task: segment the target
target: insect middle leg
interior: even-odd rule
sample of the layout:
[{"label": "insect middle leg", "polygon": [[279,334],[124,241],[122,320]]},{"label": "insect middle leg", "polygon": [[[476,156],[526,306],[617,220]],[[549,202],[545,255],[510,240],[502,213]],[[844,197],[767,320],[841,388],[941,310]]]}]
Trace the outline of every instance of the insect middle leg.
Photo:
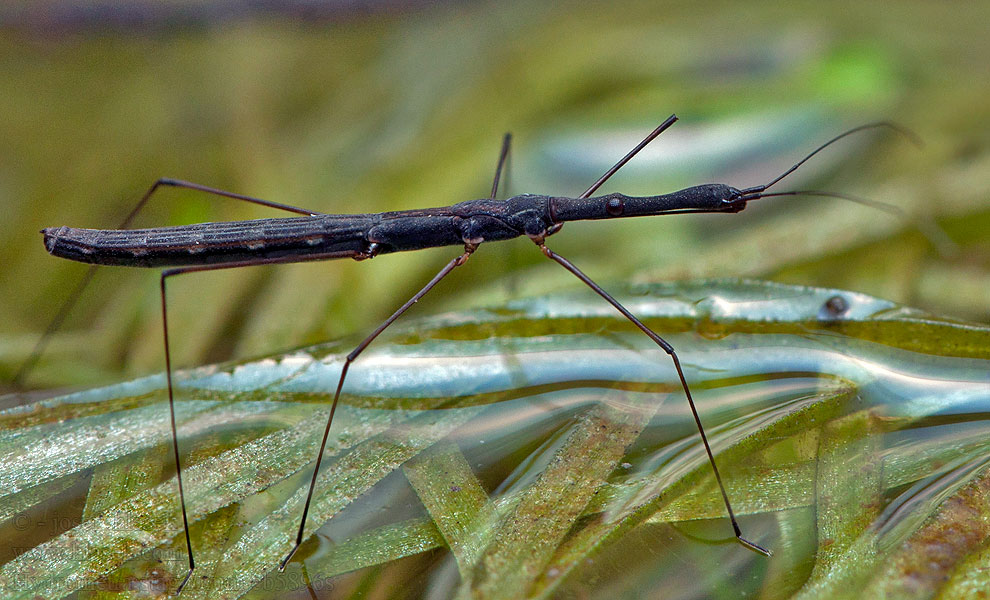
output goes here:
[{"label": "insect middle leg", "polygon": [[445,277],[457,267],[465,264],[478,245],[467,244],[463,253],[449,262],[418,292],[408,300],[346,356],[336,388],[330,411],[321,443],[303,511],[298,532],[294,546],[281,562],[279,568],[281,572],[294,555],[303,541],[305,526],[324,452],[343,385],[350,366],[359,355],[388,327],[422,298]]}]

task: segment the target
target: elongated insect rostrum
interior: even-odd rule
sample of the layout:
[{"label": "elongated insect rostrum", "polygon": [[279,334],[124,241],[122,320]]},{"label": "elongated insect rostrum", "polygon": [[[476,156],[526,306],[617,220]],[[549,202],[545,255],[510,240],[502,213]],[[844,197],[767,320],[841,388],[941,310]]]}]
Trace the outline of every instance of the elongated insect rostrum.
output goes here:
[{"label": "elongated insect rostrum", "polygon": [[[149,189],[123,223],[115,231],[56,227],[43,229],[45,246],[52,255],[94,265],[61,309],[14,380],[21,380],[36,362],[48,338],[56,330],[91,277],[96,264],[164,268],[160,280],[164,346],[173,447],[189,570],[177,591],[181,591],[195,567],[189,531],[175,423],[174,397],[167,317],[166,283],[171,277],[185,273],[250,266],[342,258],[365,259],[388,253],[444,246],[462,246],[462,252],[451,260],[422,288],[348,354],[339,377],[294,544],[279,566],[283,569],[304,540],[306,519],[336,408],[350,365],[377,336],[456,268],[463,265],[482,243],[528,236],[546,256],[572,273],[634,324],[670,356],[691,409],[737,541],[752,550],[770,557],[769,551],[743,537],[675,349],[569,261],[546,246],[546,238],[560,231],[565,222],[687,213],[734,213],[743,210],[749,201],[777,195],[813,195],[839,197],[898,213],[898,208],[833,192],[797,191],[766,192],[824,148],[847,135],[869,128],[888,127],[904,132],[898,126],[882,122],[859,126],[830,139],[770,183],[741,189],[722,184],[704,184],[663,195],[636,197],[616,193],[590,197],[601,185],[638,152],[678,119],[671,115],[578,198],[527,194],[496,200],[499,181],[509,149],[511,136],[505,135],[490,197],[437,208],[354,215],[323,214],[174,179],[160,179]],[[163,186],[180,187],[297,213],[295,217],[212,223],[148,229],[125,229],[154,193]]]}]

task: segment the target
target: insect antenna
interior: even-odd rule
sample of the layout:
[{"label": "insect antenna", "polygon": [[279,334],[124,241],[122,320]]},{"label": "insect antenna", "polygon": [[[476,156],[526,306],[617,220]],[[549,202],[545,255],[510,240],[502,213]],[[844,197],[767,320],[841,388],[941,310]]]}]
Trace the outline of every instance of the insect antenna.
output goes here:
[{"label": "insect antenna", "polygon": [[[776,184],[795,171],[818,153],[841,139],[864,130],[880,128],[888,128],[906,137],[918,146],[922,145],[920,138],[913,132],[895,123],[887,121],[879,121],[858,126],[850,129],[836,136],[822,144],[802,159],[769,183],[740,190],[740,196],[735,200],[742,201],[747,201],[761,198],[766,196],[763,192]],[[817,194],[821,196],[830,194]]]},{"label": "insect antenna", "polygon": [[877,209],[899,217],[907,218],[907,213],[900,207],[892,204],[843,193],[815,190],[796,190],[790,191],[775,192],[760,194],[760,198],[784,196],[800,196],[827,197],[841,199]]},{"label": "insect antenna", "polygon": [[816,190],[798,190],[796,191],[773,192],[758,195],[762,198],[781,196],[810,196],[835,198],[853,202],[888,213],[905,221],[913,223],[924,237],[932,244],[940,256],[947,258],[955,255],[959,251],[959,246],[937,222],[929,215],[920,215],[916,221],[903,208],[889,203],[869,199],[848,194]]}]

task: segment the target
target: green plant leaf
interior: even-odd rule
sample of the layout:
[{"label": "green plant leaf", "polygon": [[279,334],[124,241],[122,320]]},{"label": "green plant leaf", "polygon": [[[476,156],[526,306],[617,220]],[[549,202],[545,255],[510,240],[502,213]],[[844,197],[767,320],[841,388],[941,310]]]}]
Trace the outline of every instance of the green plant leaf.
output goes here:
[{"label": "green plant leaf", "polygon": [[[283,574],[275,567],[291,546],[329,405],[349,343],[337,342],[274,358],[182,372],[178,378],[178,429],[197,566],[184,598],[278,597],[288,590],[330,590],[346,596],[387,590],[398,580],[414,596],[482,598],[671,593],[675,596],[845,598],[866,590],[899,598],[968,590],[984,580],[979,564],[989,534],[974,524],[990,519],[986,465],[990,442],[984,416],[990,403],[990,330],[849,292],[729,279],[629,287],[616,297],[672,343],[680,355],[743,533],[776,553],[767,560],[734,543],[719,492],[670,360],[641,333],[586,290],[522,300],[499,307],[400,322],[353,364],[327,449],[302,548]],[[0,535],[24,541],[0,569],[0,597],[59,597],[78,591],[88,598],[142,597],[173,592],[187,569],[161,378],[157,376],[6,409],[0,415],[0,505],[6,518]]]}]

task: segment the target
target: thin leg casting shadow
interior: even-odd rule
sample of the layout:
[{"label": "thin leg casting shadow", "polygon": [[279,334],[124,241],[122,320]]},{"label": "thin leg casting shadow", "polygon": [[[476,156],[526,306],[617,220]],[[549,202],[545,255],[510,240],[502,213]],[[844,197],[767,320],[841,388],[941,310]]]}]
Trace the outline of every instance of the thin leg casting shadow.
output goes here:
[{"label": "thin leg casting shadow", "polygon": [[660,336],[642,322],[603,289],[569,261],[551,250],[542,243],[538,244],[544,255],[562,266],[591,288],[596,293],[618,310],[621,314],[635,325],[671,357],[691,410],[725,505],[736,539],[744,546],[765,556],[772,556],[770,551],[742,537],[742,534],[717,467],[707,436],[685,377],[678,357],[673,347]]},{"label": "thin leg casting shadow", "polygon": [[467,245],[462,255],[453,259],[427,284],[396,311],[350,353],[346,357],[336,389],[314,469],[303,511],[299,529],[294,546],[279,565],[279,570],[284,571],[285,567],[299,548],[304,538],[305,526],[325,448],[341,392],[343,384],[351,364],[383,331],[423,297],[444,278],[457,267],[466,263],[477,246]]}]

